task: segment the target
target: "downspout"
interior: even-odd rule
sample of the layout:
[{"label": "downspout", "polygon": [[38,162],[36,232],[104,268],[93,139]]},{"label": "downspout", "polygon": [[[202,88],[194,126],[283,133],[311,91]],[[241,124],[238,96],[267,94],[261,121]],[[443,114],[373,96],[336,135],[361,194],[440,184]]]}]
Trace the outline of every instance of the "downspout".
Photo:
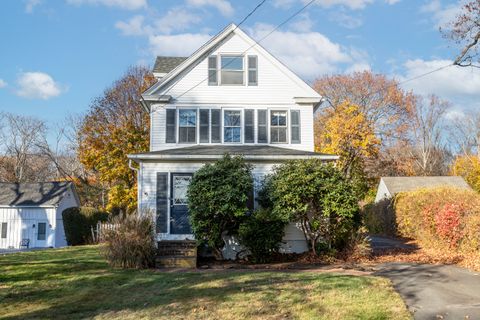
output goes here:
[{"label": "downspout", "polygon": [[134,167],[133,167],[131,158],[128,162],[128,167],[132,170],[136,172],[137,182],[137,214],[140,214],[140,190],[139,183],[139,169]]}]

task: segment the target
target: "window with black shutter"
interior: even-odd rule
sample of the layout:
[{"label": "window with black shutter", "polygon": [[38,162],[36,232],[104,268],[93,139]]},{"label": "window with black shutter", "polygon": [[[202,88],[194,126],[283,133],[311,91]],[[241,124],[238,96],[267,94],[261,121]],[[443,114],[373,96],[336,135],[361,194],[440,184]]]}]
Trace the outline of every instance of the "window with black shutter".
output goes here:
[{"label": "window with black shutter", "polygon": [[254,143],[254,110],[250,109],[247,109],[243,112],[245,113],[244,118],[244,128],[245,126],[244,133],[244,142],[247,143]]},{"label": "window with black shutter", "polygon": [[166,143],[176,143],[176,110],[174,109],[167,109],[166,112]]},{"label": "window with black shutter", "polygon": [[202,109],[199,111],[200,125],[200,143],[208,143],[209,141],[209,135],[210,115],[210,110],[206,109]]},{"label": "window with black shutter", "polygon": [[257,110],[257,116],[258,122],[257,127],[258,125],[257,132],[257,142],[260,143],[266,143],[268,142],[267,131],[267,110]]},{"label": "window with black shutter", "polygon": [[212,109],[211,112],[211,133],[210,131],[211,137],[211,143],[220,143],[221,141],[221,110],[219,109]]},{"label": "window with black shutter", "polygon": [[300,111],[298,110],[291,110],[291,122],[290,120],[291,126],[291,143],[293,144],[297,144],[301,143],[300,130]]},{"label": "window with black shutter", "polygon": [[257,56],[248,56],[248,85],[250,86],[254,86],[258,85],[258,71]]},{"label": "window with black shutter", "polygon": [[218,81],[217,62],[217,56],[210,56],[208,59],[208,85],[214,86],[218,85]]}]

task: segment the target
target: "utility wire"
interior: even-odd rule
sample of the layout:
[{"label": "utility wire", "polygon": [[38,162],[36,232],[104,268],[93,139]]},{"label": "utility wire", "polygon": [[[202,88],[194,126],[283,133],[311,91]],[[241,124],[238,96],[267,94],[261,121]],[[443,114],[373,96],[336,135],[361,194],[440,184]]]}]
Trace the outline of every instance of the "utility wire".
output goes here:
[{"label": "utility wire", "polygon": [[[243,55],[246,53],[252,48],[257,45],[258,45],[277,30],[286,24],[306,9],[315,2],[318,0],[311,0],[298,10],[296,11],[285,20],[279,24],[259,40],[254,40],[254,43],[239,55]],[[177,99],[183,96],[200,85],[205,81],[210,79],[210,75],[195,85],[179,95],[175,98]],[[241,24],[257,9],[266,1],[262,1],[246,18],[242,20]],[[232,60],[226,64],[222,66],[224,68],[234,61]],[[173,86],[172,86],[165,92],[168,92]],[[239,27],[239,23],[234,30]]]}]

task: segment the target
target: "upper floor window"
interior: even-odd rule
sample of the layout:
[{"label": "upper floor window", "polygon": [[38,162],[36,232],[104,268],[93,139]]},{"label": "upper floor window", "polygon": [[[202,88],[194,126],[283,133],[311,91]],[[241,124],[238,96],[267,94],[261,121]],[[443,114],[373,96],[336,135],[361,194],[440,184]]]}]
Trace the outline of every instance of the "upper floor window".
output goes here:
[{"label": "upper floor window", "polygon": [[241,111],[237,110],[224,110],[224,142],[241,142]]},{"label": "upper floor window", "polygon": [[287,143],[287,111],[271,111],[270,124],[270,137],[271,143]]},{"label": "upper floor window", "polygon": [[233,56],[235,55],[230,55],[226,56],[221,56],[221,85],[244,85],[244,60],[243,56],[239,55]]},{"label": "upper floor window", "polygon": [[179,109],[179,143],[196,143],[196,122],[197,114],[196,110],[184,109]]}]

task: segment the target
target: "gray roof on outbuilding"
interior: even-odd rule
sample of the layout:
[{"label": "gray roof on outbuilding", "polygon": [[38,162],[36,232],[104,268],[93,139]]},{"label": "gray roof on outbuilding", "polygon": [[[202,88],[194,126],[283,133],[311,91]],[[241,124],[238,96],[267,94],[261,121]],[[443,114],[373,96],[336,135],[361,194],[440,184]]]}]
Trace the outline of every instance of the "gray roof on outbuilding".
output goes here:
[{"label": "gray roof on outbuilding", "polygon": [[382,177],[381,179],[384,183],[389,192],[392,196],[400,192],[412,191],[417,189],[424,188],[428,188],[445,186],[466,189],[471,189],[467,182],[460,176],[418,176],[414,177]]},{"label": "gray roof on outbuilding", "polygon": [[42,182],[40,183],[0,183],[0,205],[7,206],[56,206],[61,201],[65,194],[72,186],[72,182]]},{"label": "gray roof on outbuilding", "polygon": [[154,74],[155,73],[168,73],[188,58],[186,57],[175,57],[157,56],[153,69]]},{"label": "gray roof on outbuilding", "polygon": [[187,147],[163,150],[131,155],[128,157],[132,159],[178,159],[182,158],[186,160],[203,159],[214,159],[222,157],[226,153],[233,155],[242,155],[247,159],[271,159],[269,160],[282,159],[323,158],[331,160],[335,160],[339,157],[332,155],[319,153],[267,145],[254,145],[250,146],[246,145],[198,145]]}]

